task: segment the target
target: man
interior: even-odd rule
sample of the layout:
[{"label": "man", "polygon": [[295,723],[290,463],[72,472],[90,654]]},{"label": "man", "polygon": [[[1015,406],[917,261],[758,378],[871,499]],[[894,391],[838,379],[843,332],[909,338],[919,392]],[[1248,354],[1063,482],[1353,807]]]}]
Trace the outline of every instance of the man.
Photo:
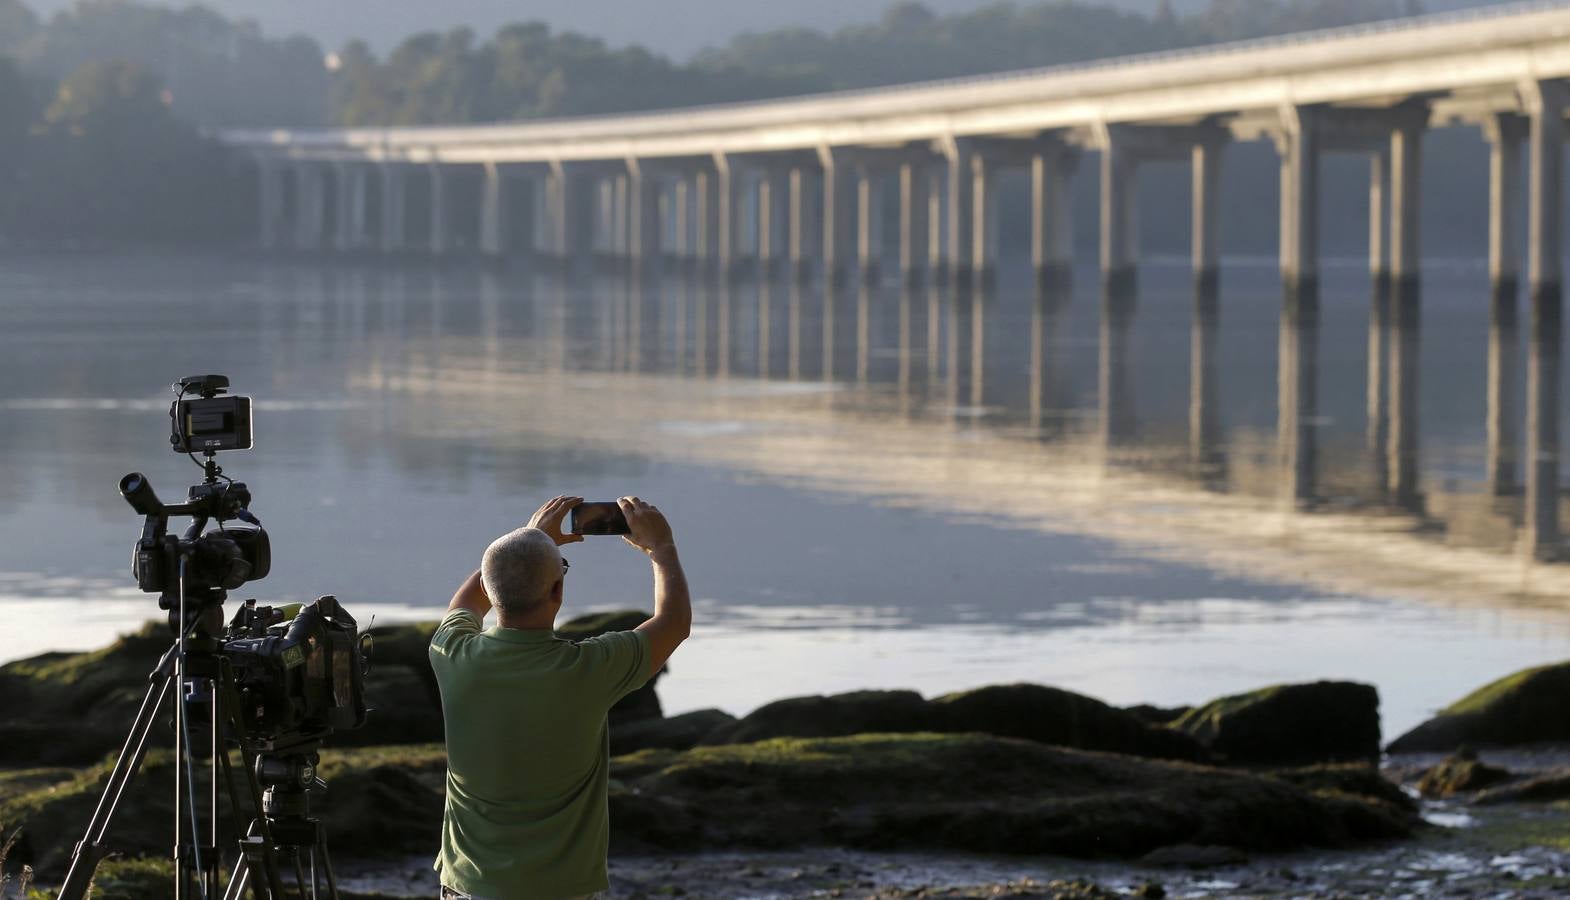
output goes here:
[{"label": "man", "polygon": [[[563,517],[583,499],[562,496],[545,503],[526,526],[495,540],[485,552],[481,568],[458,589],[432,639],[429,654],[441,691],[448,757],[445,809],[440,854],[436,862],[444,899],[551,900],[589,896],[608,888],[608,708],[652,677],[689,633],[691,617],[689,594],[669,525],[658,509],[633,496],[617,501],[631,529],[625,541],[651,558],[654,580],[654,616],[633,631],[610,633],[575,643],[556,638],[553,623],[562,606],[567,565],[557,547],[584,539],[561,531]],[[498,624],[482,631],[482,620],[495,603]]]}]

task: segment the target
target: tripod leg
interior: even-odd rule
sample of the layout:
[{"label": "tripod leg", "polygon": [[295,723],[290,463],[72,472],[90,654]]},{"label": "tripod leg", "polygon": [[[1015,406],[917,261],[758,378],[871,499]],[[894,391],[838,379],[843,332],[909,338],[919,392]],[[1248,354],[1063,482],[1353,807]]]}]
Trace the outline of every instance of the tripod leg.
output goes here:
[{"label": "tripod leg", "polygon": [[338,891],[325,836],[320,823],[317,824],[317,841],[316,850],[319,855],[326,880],[329,900],[338,900]]},{"label": "tripod leg", "polygon": [[246,891],[251,873],[247,857],[242,853],[236,863],[223,896],[223,900],[240,900]]},{"label": "tripod leg", "polygon": [[68,873],[58,895],[61,900],[80,900],[85,897],[97,866],[109,852],[103,841],[109,824],[130,781],[138,770],[145,757],[150,729],[165,699],[173,689],[173,675],[162,675],[163,662],[149,688],[82,840],[74,848]]}]

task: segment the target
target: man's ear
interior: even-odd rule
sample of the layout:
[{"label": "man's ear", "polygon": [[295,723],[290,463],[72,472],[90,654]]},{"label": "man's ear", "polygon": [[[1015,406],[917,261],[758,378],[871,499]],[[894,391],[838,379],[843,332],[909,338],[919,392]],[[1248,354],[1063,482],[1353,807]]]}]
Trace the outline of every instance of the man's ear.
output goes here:
[{"label": "man's ear", "polygon": [[559,606],[563,602],[564,588],[564,579],[558,579],[551,590],[550,599],[553,604]]}]

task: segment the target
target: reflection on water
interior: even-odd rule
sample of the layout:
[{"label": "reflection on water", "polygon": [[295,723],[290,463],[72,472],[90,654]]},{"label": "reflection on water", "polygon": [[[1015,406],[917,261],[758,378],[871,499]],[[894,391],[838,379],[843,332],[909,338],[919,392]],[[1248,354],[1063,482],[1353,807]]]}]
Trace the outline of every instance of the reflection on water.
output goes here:
[{"label": "reflection on water", "polygon": [[[1286,678],[1360,677],[1380,684],[1394,726],[1505,670],[1566,655],[1567,629],[1552,607],[1566,595],[1566,575],[1506,556],[1521,516],[1512,422],[1517,334],[1509,312],[1488,304],[1484,270],[1457,266],[1423,296],[1422,343],[1416,342],[1415,305],[1385,304],[1352,269],[1329,267],[1316,297],[1282,299],[1271,268],[1235,264],[1221,289],[1159,264],[1141,274],[1139,293],[1102,292],[1094,275],[1037,289],[1004,276],[995,292],[865,284],[826,288],[793,280],[720,282],[690,275],[542,277],[468,268],[325,267],[203,258],[76,258],[19,262],[0,274],[0,614],[20,621],[0,657],[92,643],[157,608],[129,589],[125,561],[138,524],[113,489],[125,470],[143,469],[166,496],[190,482],[196,470],[166,450],[163,384],[196,371],[222,371],[257,398],[257,450],[222,460],[253,488],[279,563],[255,592],[272,599],[332,592],[385,618],[433,615],[488,541],[557,491],[609,497],[635,489],[675,512],[705,626],[666,685],[674,709],[717,704],[740,710],[777,696],[780,670],[793,671],[791,691],[910,685],[930,692],[1012,678],[1047,681],[1119,701],[1180,703]],[[575,546],[571,605],[646,604],[647,572],[617,544]],[[1447,602],[1422,604],[1371,597],[1409,592]]]}]

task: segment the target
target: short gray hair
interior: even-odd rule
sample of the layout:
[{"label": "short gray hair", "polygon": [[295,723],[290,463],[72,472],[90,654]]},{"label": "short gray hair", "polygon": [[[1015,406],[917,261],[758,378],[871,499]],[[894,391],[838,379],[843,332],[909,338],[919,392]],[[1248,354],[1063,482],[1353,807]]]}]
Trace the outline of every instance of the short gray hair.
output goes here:
[{"label": "short gray hair", "polygon": [[500,611],[510,614],[527,613],[544,601],[562,574],[561,555],[553,539],[540,529],[523,526],[491,542],[484,554],[481,569],[482,583],[487,594]]}]

